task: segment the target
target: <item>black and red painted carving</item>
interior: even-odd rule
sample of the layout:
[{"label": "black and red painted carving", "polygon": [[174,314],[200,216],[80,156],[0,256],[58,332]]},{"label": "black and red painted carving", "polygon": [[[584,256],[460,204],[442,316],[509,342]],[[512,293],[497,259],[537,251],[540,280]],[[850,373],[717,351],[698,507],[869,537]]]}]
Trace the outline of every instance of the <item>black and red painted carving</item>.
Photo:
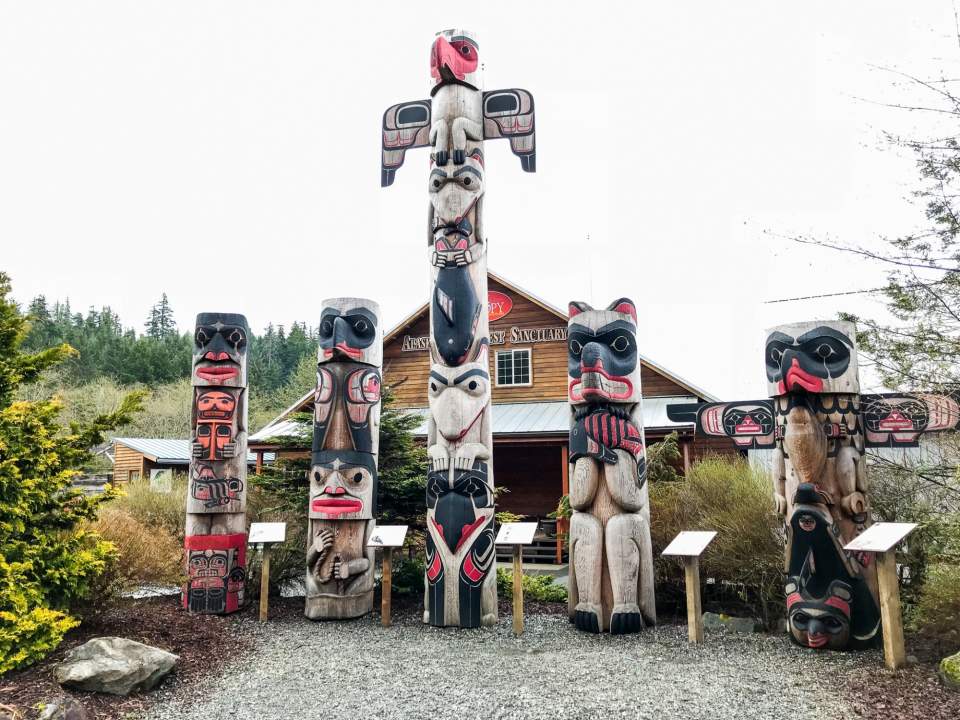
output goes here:
[{"label": "black and red painted carving", "polygon": [[[535,130],[533,97],[526,90],[514,89],[486,92],[482,91],[480,50],[476,35],[460,28],[437,33],[430,51],[430,98],[390,106],[383,115],[381,185],[391,185],[408,149],[431,147],[428,186],[430,204],[427,230],[428,258],[431,270],[430,319],[431,372],[429,382],[428,450],[430,461],[427,499],[428,548],[424,621],[439,626],[475,627],[495,624],[497,615],[495,575],[490,571],[493,563],[493,503],[492,430],[490,422],[489,315],[483,209],[485,185],[484,139],[506,138],[527,172],[535,171]],[[465,473],[487,489],[489,497],[481,501],[477,493],[464,491]]]},{"label": "black and red painted carving", "polygon": [[234,612],[242,606],[245,572],[246,532],[228,535],[188,536],[184,542],[187,559],[187,583],[184,594],[184,606],[192,613],[222,614]]},{"label": "black and red painted carving", "polygon": [[188,479],[186,527],[187,581],[183,594],[183,604],[191,613],[233,613],[242,605],[245,568],[247,436],[246,354],[249,331],[244,316],[230,313],[202,313],[197,317],[193,356],[192,459]]},{"label": "black and red painted carving", "polygon": [[924,393],[859,394],[855,326],[847,322],[817,321],[778,327],[768,332],[765,350],[765,366],[770,400],[669,406],[667,416],[676,421],[695,422],[698,435],[730,437],[741,449],[774,449],[773,478],[777,510],[783,515],[787,532],[785,593],[788,607],[788,629],[795,642],[808,647],[837,649],[870,645],[879,639],[880,619],[876,574],[869,554],[844,552],[843,547],[871,524],[866,478],[865,447],[915,447],[923,433],[957,428],[960,423],[959,396]]},{"label": "black and red painted carving", "polygon": [[374,530],[377,492],[377,459],[381,394],[382,333],[378,305],[372,301],[358,298],[339,298],[324,301],[321,315],[316,388],[314,396],[314,433],[308,514],[310,531],[308,536],[305,615],[313,619],[361,617],[373,608],[373,550],[367,547],[367,541]]},{"label": "black and red painted carving", "polygon": [[637,313],[633,302],[625,298],[613,301],[606,309],[597,310],[582,302],[570,302],[568,328],[568,390],[571,412],[569,447],[571,471],[570,577],[569,614],[578,629],[589,632],[633,633],[656,622],[653,565],[640,385],[641,369],[636,338]]}]

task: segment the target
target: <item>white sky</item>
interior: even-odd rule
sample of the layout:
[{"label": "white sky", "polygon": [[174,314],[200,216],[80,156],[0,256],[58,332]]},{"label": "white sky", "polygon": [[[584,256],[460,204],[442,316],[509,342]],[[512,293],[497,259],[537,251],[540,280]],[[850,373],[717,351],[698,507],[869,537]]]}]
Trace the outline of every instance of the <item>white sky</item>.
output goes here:
[{"label": "white sky", "polygon": [[457,26],[478,30],[487,90],[519,85],[536,97],[538,173],[524,174],[504,141],[488,142],[485,217],[492,269],[558,306],[577,298],[605,305],[617,296],[632,296],[639,308],[642,353],[722,398],[763,396],[762,329],[777,323],[834,316],[841,309],[878,317],[883,305],[862,296],[764,306],[763,300],[882,286],[882,268],[776,237],[802,233],[879,246],[878,237],[913,229],[923,215],[905,199],[917,178],[911,159],[883,148],[881,129],[926,131],[927,117],[896,112],[856,97],[892,102],[905,97],[883,65],[926,76],[954,72],[959,55],[950,0],[810,2],[565,3],[517,2],[449,3],[450,13],[432,3],[190,2],[19,2],[0,0],[0,268],[12,274],[16,299],[69,297],[75,309],[109,305],[138,329],[161,292],[167,291],[182,329],[202,310],[243,311],[258,331],[266,324],[318,319],[321,298],[356,294],[379,300],[389,328],[428,297],[426,150],[409,153],[393,187],[379,188],[380,120],[387,105],[428,96],[428,51],[435,30]]}]

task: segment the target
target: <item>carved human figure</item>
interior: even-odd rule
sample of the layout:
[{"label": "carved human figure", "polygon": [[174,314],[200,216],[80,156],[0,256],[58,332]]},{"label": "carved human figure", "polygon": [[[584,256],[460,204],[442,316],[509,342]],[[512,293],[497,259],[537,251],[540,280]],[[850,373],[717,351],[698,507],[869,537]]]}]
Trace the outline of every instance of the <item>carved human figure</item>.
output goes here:
[{"label": "carved human figure", "polygon": [[202,313],[197,316],[193,352],[192,459],[188,475],[187,508],[185,540],[187,579],[183,594],[183,604],[191,613],[230,613],[242,606],[245,574],[246,532],[246,493],[247,419],[246,356],[249,331],[244,315],[229,313]]},{"label": "carved human figure", "polygon": [[653,566],[641,401],[641,369],[636,338],[636,309],[631,300],[621,298],[598,311],[583,302],[570,302],[568,329],[568,366],[571,419],[569,458],[571,466],[570,505],[574,512],[570,524],[570,581],[569,606],[571,618],[578,629],[590,632],[632,633],[656,622]]},{"label": "carved human figure", "polygon": [[305,615],[313,619],[357,617],[371,611],[373,601],[373,550],[366,546],[375,524],[381,388],[382,334],[378,304],[370,300],[355,298],[340,298],[324,301],[320,319],[317,382],[314,398],[314,432],[308,515],[310,530],[308,536]]}]

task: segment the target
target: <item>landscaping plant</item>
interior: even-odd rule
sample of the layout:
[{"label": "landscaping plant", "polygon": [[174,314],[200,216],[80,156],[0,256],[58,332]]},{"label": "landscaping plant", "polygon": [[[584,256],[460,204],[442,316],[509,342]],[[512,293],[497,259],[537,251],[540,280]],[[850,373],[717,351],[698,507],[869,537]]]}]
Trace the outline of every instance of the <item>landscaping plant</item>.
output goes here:
[{"label": "landscaping plant", "polygon": [[95,518],[99,507],[116,495],[110,487],[100,496],[87,496],[70,485],[78,470],[91,460],[91,448],[103,442],[106,432],[128,422],[141,405],[142,394],[128,394],[116,410],[98,416],[86,423],[60,424],[60,404],[56,397],[31,401],[14,401],[19,386],[36,380],[44,370],[75,354],[67,344],[27,354],[21,347],[29,325],[9,296],[11,289],[9,278],[0,272],[0,673],[34,662],[55,648],[68,630],[79,622],[71,612],[84,600],[115,554],[112,546],[86,527],[86,522]]}]

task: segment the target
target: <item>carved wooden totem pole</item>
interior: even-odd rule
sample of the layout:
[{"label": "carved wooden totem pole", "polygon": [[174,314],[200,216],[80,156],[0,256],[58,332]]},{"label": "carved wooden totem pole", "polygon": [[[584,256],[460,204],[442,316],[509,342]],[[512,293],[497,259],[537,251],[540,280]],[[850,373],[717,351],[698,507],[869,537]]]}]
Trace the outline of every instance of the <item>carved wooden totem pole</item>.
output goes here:
[{"label": "carved wooden totem pole", "polygon": [[313,620],[358,617],[372,611],[373,602],[374,550],[366,545],[374,528],[377,497],[377,461],[381,391],[382,342],[379,306],[373,301],[355,298],[338,298],[324,301],[320,320],[317,383],[315,394],[314,429],[310,482],[305,615]]},{"label": "carved wooden totem pole", "polygon": [[960,406],[956,397],[933,394],[860,394],[854,324],[841,321],[815,321],[781,326],[768,331],[765,349],[766,379],[771,400],[670,406],[667,414],[676,421],[695,420],[698,435],[730,437],[740,449],[773,449],[773,484],[776,507],[786,523],[785,584],[789,632],[796,642],[807,647],[837,649],[870,645],[879,639],[880,618],[876,571],[869,553],[849,553],[842,548],[871,524],[864,447],[916,447],[921,433],[955,428],[960,420]]},{"label": "carved wooden totem pole", "polygon": [[391,185],[408,149],[430,146],[428,256],[431,269],[431,368],[428,393],[430,410],[428,445],[430,464],[427,485],[427,559],[424,621],[439,626],[476,627],[496,623],[495,551],[493,530],[494,514],[487,291],[486,246],[482,222],[485,170],[483,140],[507,137],[525,172],[535,171],[534,107],[531,94],[519,89],[485,92],[481,88],[479,49],[475,34],[459,29],[438,33],[430,51],[431,99],[392,105],[383,116],[381,185]]},{"label": "carved wooden totem pole", "polygon": [[191,612],[220,614],[234,612],[242,605],[245,579],[246,527],[247,391],[246,355],[249,330],[244,315],[228,313],[202,313],[197,316],[193,352],[192,460],[189,469],[185,537],[187,582],[183,595],[184,606]]},{"label": "carved wooden totem pole", "polygon": [[632,301],[622,298],[599,311],[582,302],[569,303],[568,342],[569,399],[572,413],[569,443],[570,478],[570,505],[574,512],[570,524],[570,590],[568,599],[571,618],[578,629],[590,632],[632,633],[656,622],[653,562],[650,527],[641,395],[641,369],[636,338],[637,313]]}]

